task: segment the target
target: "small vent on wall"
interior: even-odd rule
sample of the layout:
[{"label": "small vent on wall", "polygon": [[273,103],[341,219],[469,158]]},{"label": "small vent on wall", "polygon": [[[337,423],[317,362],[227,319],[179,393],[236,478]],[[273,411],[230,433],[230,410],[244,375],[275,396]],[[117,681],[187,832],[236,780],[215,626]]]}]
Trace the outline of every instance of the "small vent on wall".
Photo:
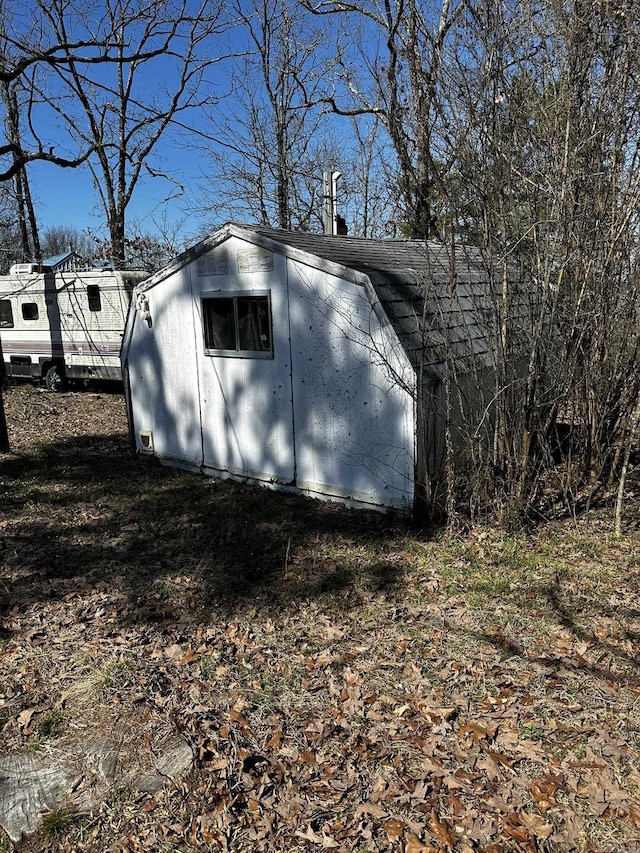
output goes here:
[{"label": "small vent on wall", "polygon": [[144,430],[139,432],[140,444],[140,448],[141,452],[149,453],[153,453],[154,449],[153,440],[153,435],[152,431]]},{"label": "small vent on wall", "polygon": [[199,276],[227,275],[228,270],[228,261],[226,255],[222,250],[218,250],[215,254],[210,253],[198,258],[196,266],[197,274]]},{"label": "small vent on wall", "polygon": [[238,271],[242,273],[252,273],[273,271],[274,267],[274,262],[273,253],[268,250],[260,248],[250,248],[252,249],[238,250],[236,258],[237,262]]}]

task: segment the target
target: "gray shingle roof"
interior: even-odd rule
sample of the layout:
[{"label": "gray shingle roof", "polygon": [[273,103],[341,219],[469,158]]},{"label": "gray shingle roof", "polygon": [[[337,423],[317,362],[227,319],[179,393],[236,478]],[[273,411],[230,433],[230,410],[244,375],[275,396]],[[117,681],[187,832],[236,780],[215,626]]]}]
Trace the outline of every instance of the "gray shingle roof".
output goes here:
[{"label": "gray shingle roof", "polygon": [[[309,262],[314,255],[323,265],[335,264],[338,275],[340,268],[366,274],[386,314],[414,367],[422,369],[427,377],[440,378],[453,369],[461,373],[470,372],[475,368],[495,364],[500,345],[503,316],[502,265],[490,263],[478,249],[458,244],[455,249],[433,241],[377,240],[275,229],[266,226],[229,223],[176,257],[169,265],[145,281],[145,289],[224,242],[232,234],[262,247],[303,254]],[[523,279],[509,270],[509,314],[507,323],[512,343],[526,342],[531,308],[529,302],[532,296]]]},{"label": "gray shingle roof", "polygon": [[[432,241],[391,240],[387,241],[284,231],[263,226],[241,226],[254,234],[366,274],[369,278],[387,315],[414,365],[424,368],[435,378],[444,375],[447,363],[455,360],[457,370],[468,371],[475,366],[492,364],[500,341],[500,312],[502,296],[502,269],[489,263],[479,250],[461,245],[452,248]],[[511,325],[524,322],[527,314],[519,277],[511,270],[509,288],[518,292],[516,299],[509,302],[519,307],[511,316]]]}]

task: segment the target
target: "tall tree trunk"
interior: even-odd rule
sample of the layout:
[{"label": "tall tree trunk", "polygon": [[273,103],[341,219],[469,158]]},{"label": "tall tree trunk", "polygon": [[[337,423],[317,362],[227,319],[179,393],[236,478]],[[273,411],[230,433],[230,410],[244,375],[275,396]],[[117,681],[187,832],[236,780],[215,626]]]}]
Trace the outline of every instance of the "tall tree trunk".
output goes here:
[{"label": "tall tree trunk", "polygon": [[25,259],[33,258],[35,260],[41,260],[41,249],[36,216],[30,189],[26,168],[22,164],[16,173],[14,180],[15,193],[23,253]]},{"label": "tall tree trunk", "polygon": [[20,113],[16,88],[5,81],[2,86],[2,97],[5,107],[5,121],[7,138],[14,150],[13,158],[16,171],[13,180],[16,207],[23,255],[25,259],[33,258],[40,259],[40,246],[36,216],[30,190],[26,168],[19,155],[21,136],[19,119]]}]

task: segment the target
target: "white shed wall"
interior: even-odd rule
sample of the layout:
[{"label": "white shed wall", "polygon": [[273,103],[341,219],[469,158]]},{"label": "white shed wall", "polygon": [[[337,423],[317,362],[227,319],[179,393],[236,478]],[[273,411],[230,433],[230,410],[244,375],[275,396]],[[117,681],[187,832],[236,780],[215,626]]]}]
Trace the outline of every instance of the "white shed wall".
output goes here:
[{"label": "white shed wall", "polygon": [[[379,309],[373,289],[313,267],[278,252],[268,253],[233,235],[223,243],[145,289],[152,323],[149,328],[139,311],[129,322],[123,355],[128,361],[132,423],[138,448],[142,451],[141,432],[152,432],[153,450],[160,459],[204,470],[300,490],[308,494],[374,506],[411,508],[414,496],[415,434],[414,375],[393,331]],[[201,297],[241,293],[270,293],[273,331],[273,358],[240,357],[207,353],[204,348]]]},{"label": "white shed wall", "polygon": [[297,484],[301,489],[369,504],[410,508],[414,497],[415,408],[411,388],[415,380],[412,368],[398,347],[395,332],[374,308],[375,295],[363,286],[294,261],[289,261],[289,276],[294,386],[294,417],[296,433]]},{"label": "white shed wall", "polygon": [[202,452],[196,342],[189,269],[183,268],[146,292],[152,326],[147,325],[140,312],[136,312],[132,333],[127,345],[128,379],[132,404],[133,427],[138,449],[142,449],[140,432],[152,432],[154,452],[160,457],[191,466],[199,466],[202,461]]},{"label": "white shed wall", "polygon": [[[218,256],[218,262],[208,262],[206,257],[191,266],[195,321],[200,338],[197,343],[202,414],[203,464],[212,469],[271,483],[290,484],[295,476],[289,347],[289,330],[285,261],[282,255],[260,250],[234,236],[207,255]],[[238,293],[269,294],[271,305],[273,358],[262,358],[205,354],[202,336],[201,299],[203,295],[232,296]],[[209,275],[201,273],[206,268],[227,271]]]}]

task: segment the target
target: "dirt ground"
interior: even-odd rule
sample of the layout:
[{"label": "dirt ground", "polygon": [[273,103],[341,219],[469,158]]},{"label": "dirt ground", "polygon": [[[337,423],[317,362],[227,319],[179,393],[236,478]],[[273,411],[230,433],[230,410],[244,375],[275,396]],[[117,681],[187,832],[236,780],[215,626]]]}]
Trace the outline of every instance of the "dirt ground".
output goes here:
[{"label": "dirt ground", "polygon": [[[133,455],[128,445],[124,404],[119,392],[52,394],[24,385],[4,395],[13,452],[0,457],[0,756],[30,756],[62,766],[78,759],[79,746],[106,738],[117,743],[121,770],[89,808],[62,802],[44,814],[40,828],[17,846],[23,851],[303,851],[545,851],[640,851],[640,566],[639,495],[629,495],[624,535],[614,538],[610,507],[576,519],[557,519],[516,535],[484,527],[460,536],[444,530],[416,530],[402,521],[172,470]],[[142,790],[134,776],[176,743],[189,746],[191,761],[154,790]],[[14,847],[0,829],[0,853]]]}]

